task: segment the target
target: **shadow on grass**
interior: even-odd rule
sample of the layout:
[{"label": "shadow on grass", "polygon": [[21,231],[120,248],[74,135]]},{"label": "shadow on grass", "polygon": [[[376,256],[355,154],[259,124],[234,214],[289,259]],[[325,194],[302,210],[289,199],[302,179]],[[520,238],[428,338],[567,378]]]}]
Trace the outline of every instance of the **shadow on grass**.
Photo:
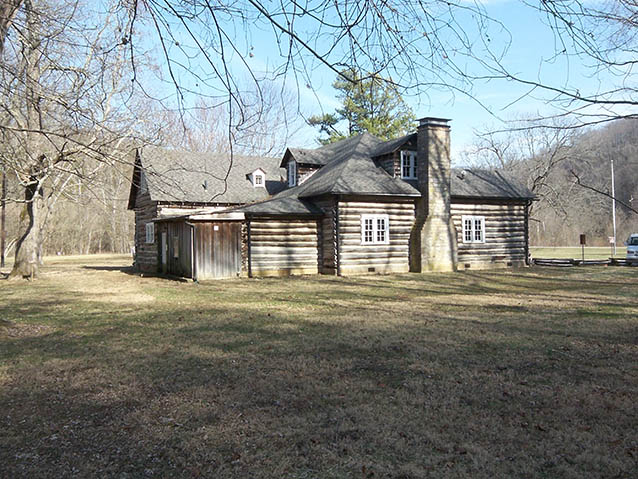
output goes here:
[{"label": "shadow on grass", "polygon": [[[546,291],[566,299],[571,286],[557,278],[537,278],[536,292],[527,275],[473,274],[453,276],[406,276],[357,279],[343,278],[309,278],[189,285],[161,281],[148,285],[160,299],[146,307],[86,301],[80,293],[51,291],[41,298],[17,298],[0,307],[0,315],[22,323],[45,322],[55,329],[45,335],[23,338],[0,337],[0,475],[8,477],[367,477],[571,477],[628,475],[634,463],[635,442],[629,422],[636,413],[635,350],[627,340],[627,317],[637,306],[602,294],[600,284],[579,286],[619,311],[582,320],[584,309],[557,309],[556,314],[543,312]],[[532,305],[474,304],[439,300],[450,294],[506,294],[512,291],[535,298]],[[420,306],[391,316],[392,309],[412,300]],[[428,308],[428,296],[439,301]]]}]

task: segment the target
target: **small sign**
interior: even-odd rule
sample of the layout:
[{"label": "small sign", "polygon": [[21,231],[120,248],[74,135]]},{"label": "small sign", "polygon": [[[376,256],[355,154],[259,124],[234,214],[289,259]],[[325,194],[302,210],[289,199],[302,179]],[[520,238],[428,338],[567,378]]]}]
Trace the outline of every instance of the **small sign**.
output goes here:
[{"label": "small sign", "polygon": [[580,237],[580,245],[586,245],[586,236],[585,234],[581,234]]},{"label": "small sign", "polygon": [[214,225],[214,231],[218,231],[219,229],[219,225]]},{"label": "small sign", "polygon": [[613,236],[609,236],[611,237],[608,237],[610,245],[611,244],[615,244],[615,242],[616,242],[614,237]]}]

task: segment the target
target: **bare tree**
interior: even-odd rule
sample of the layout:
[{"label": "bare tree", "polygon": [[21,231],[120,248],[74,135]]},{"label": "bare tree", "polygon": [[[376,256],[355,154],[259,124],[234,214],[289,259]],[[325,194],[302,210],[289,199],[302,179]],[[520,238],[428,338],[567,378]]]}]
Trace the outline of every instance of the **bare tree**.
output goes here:
[{"label": "bare tree", "polygon": [[242,103],[235,109],[243,111],[243,119],[236,124],[231,123],[230,112],[225,104],[215,104],[210,99],[198,98],[194,106],[184,111],[170,111],[158,112],[162,119],[163,127],[159,133],[158,143],[167,146],[202,152],[225,153],[233,152],[246,155],[281,155],[303,123],[288,112],[289,105],[295,103],[295,96],[291,91],[271,81],[264,81],[257,87],[250,82],[242,89],[239,99]]},{"label": "bare tree", "polygon": [[531,212],[546,205],[561,215],[565,215],[564,199],[565,189],[556,185],[555,176],[560,173],[561,166],[567,161],[577,157],[573,145],[581,136],[579,132],[571,128],[571,124],[561,119],[554,119],[549,127],[534,123],[527,118],[510,121],[511,130],[488,130],[477,134],[474,146],[465,152],[465,162],[492,169],[497,168],[509,171],[529,188],[539,200],[531,206]]},{"label": "bare tree", "polygon": [[[638,59],[636,30],[637,6],[635,0],[616,0],[589,2],[581,0],[521,1],[528,11],[546,25],[537,35],[552,38],[555,48],[554,54],[542,59],[532,76],[526,77],[508,67],[508,49],[516,32],[512,31],[479,1],[455,0],[426,0],[415,2],[408,0],[368,0],[356,2],[311,1],[259,2],[252,0],[193,0],[186,2],[171,0],[130,0],[124,3],[131,15],[131,39],[135,39],[133,26],[147,20],[147,30],[155,34],[161,46],[169,78],[174,82],[180,102],[190,93],[202,94],[202,84],[225,96],[227,103],[239,95],[236,65],[243,65],[245,71],[254,75],[249,59],[253,53],[253,31],[270,31],[272,41],[279,47],[280,59],[271,59],[271,73],[278,77],[292,78],[299,87],[313,87],[313,72],[321,67],[349,81],[346,68],[388,78],[401,92],[417,94],[441,87],[454,94],[471,95],[474,81],[515,82],[528,89],[522,95],[553,102],[559,115],[577,115],[580,125],[622,117],[635,117],[638,103],[633,66]],[[582,64],[590,76],[601,79],[600,88],[589,90],[577,79],[544,74],[547,69],[554,73],[558,62]],[[178,79],[193,66],[194,52],[201,52],[200,61],[207,66],[206,74],[198,75],[196,82],[185,85]]]},{"label": "bare tree", "polygon": [[0,85],[3,104],[1,128],[4,139],[0,153],[2,165],[22,188],[22,198],[11,198],[24,204],[24,221],[18,238],[14,267],[10,276],[34,276],[37,272],[44,230],[50,211],[73,177],[86,175],[83,165],[88,158],[99,162],[116,161],[112,155],[121,140],[121,132],[135,129],[136,118],[126,108],[122,98],[130,92],[130,82],[125,80],[124,73],[128,66],[125,49],[114,35],[121,26],[121,18],[109,10],[90,26],[85,20],[79,21],[78,10],[90,8],[76,1],[56,2],[25,0],[13,18],[4,51]]}]

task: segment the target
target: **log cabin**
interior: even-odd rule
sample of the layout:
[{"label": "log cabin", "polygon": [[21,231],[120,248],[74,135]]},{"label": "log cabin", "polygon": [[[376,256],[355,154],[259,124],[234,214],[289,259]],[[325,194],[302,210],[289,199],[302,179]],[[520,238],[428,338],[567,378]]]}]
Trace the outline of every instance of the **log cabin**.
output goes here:
[{"label": "log cabin", "polygon": [[354,275],[358,274],[445,271],[525,266],[529,256],[528,219],[533,193],[502,171],[451,168],[449,119],[421,118],[416,132],[387,142],[366,133],[314,149],[288,148],[280,161],[270,158],[234,157],[230,168],[227,158],[144,147],[137,154],[129,204],[136,214],[136,266],[140,271],[166,273],[199,280],[240,276],[280,276],[306,274]]}]

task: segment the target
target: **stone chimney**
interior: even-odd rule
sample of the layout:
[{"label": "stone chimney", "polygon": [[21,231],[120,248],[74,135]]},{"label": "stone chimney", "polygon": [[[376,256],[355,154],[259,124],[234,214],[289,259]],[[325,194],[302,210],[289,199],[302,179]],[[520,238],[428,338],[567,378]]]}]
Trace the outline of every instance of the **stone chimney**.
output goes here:
[{"label": "stone chimney", "polygon": [[417,164],[418,188],[423,196],[416,203],[416,218],[410,241],[410,269],[415,272],[436,271],[456,271],[457,261],[457,239],[450,211],[450,128],[447,119],[426,117],[420,120],[417,132]]}]

